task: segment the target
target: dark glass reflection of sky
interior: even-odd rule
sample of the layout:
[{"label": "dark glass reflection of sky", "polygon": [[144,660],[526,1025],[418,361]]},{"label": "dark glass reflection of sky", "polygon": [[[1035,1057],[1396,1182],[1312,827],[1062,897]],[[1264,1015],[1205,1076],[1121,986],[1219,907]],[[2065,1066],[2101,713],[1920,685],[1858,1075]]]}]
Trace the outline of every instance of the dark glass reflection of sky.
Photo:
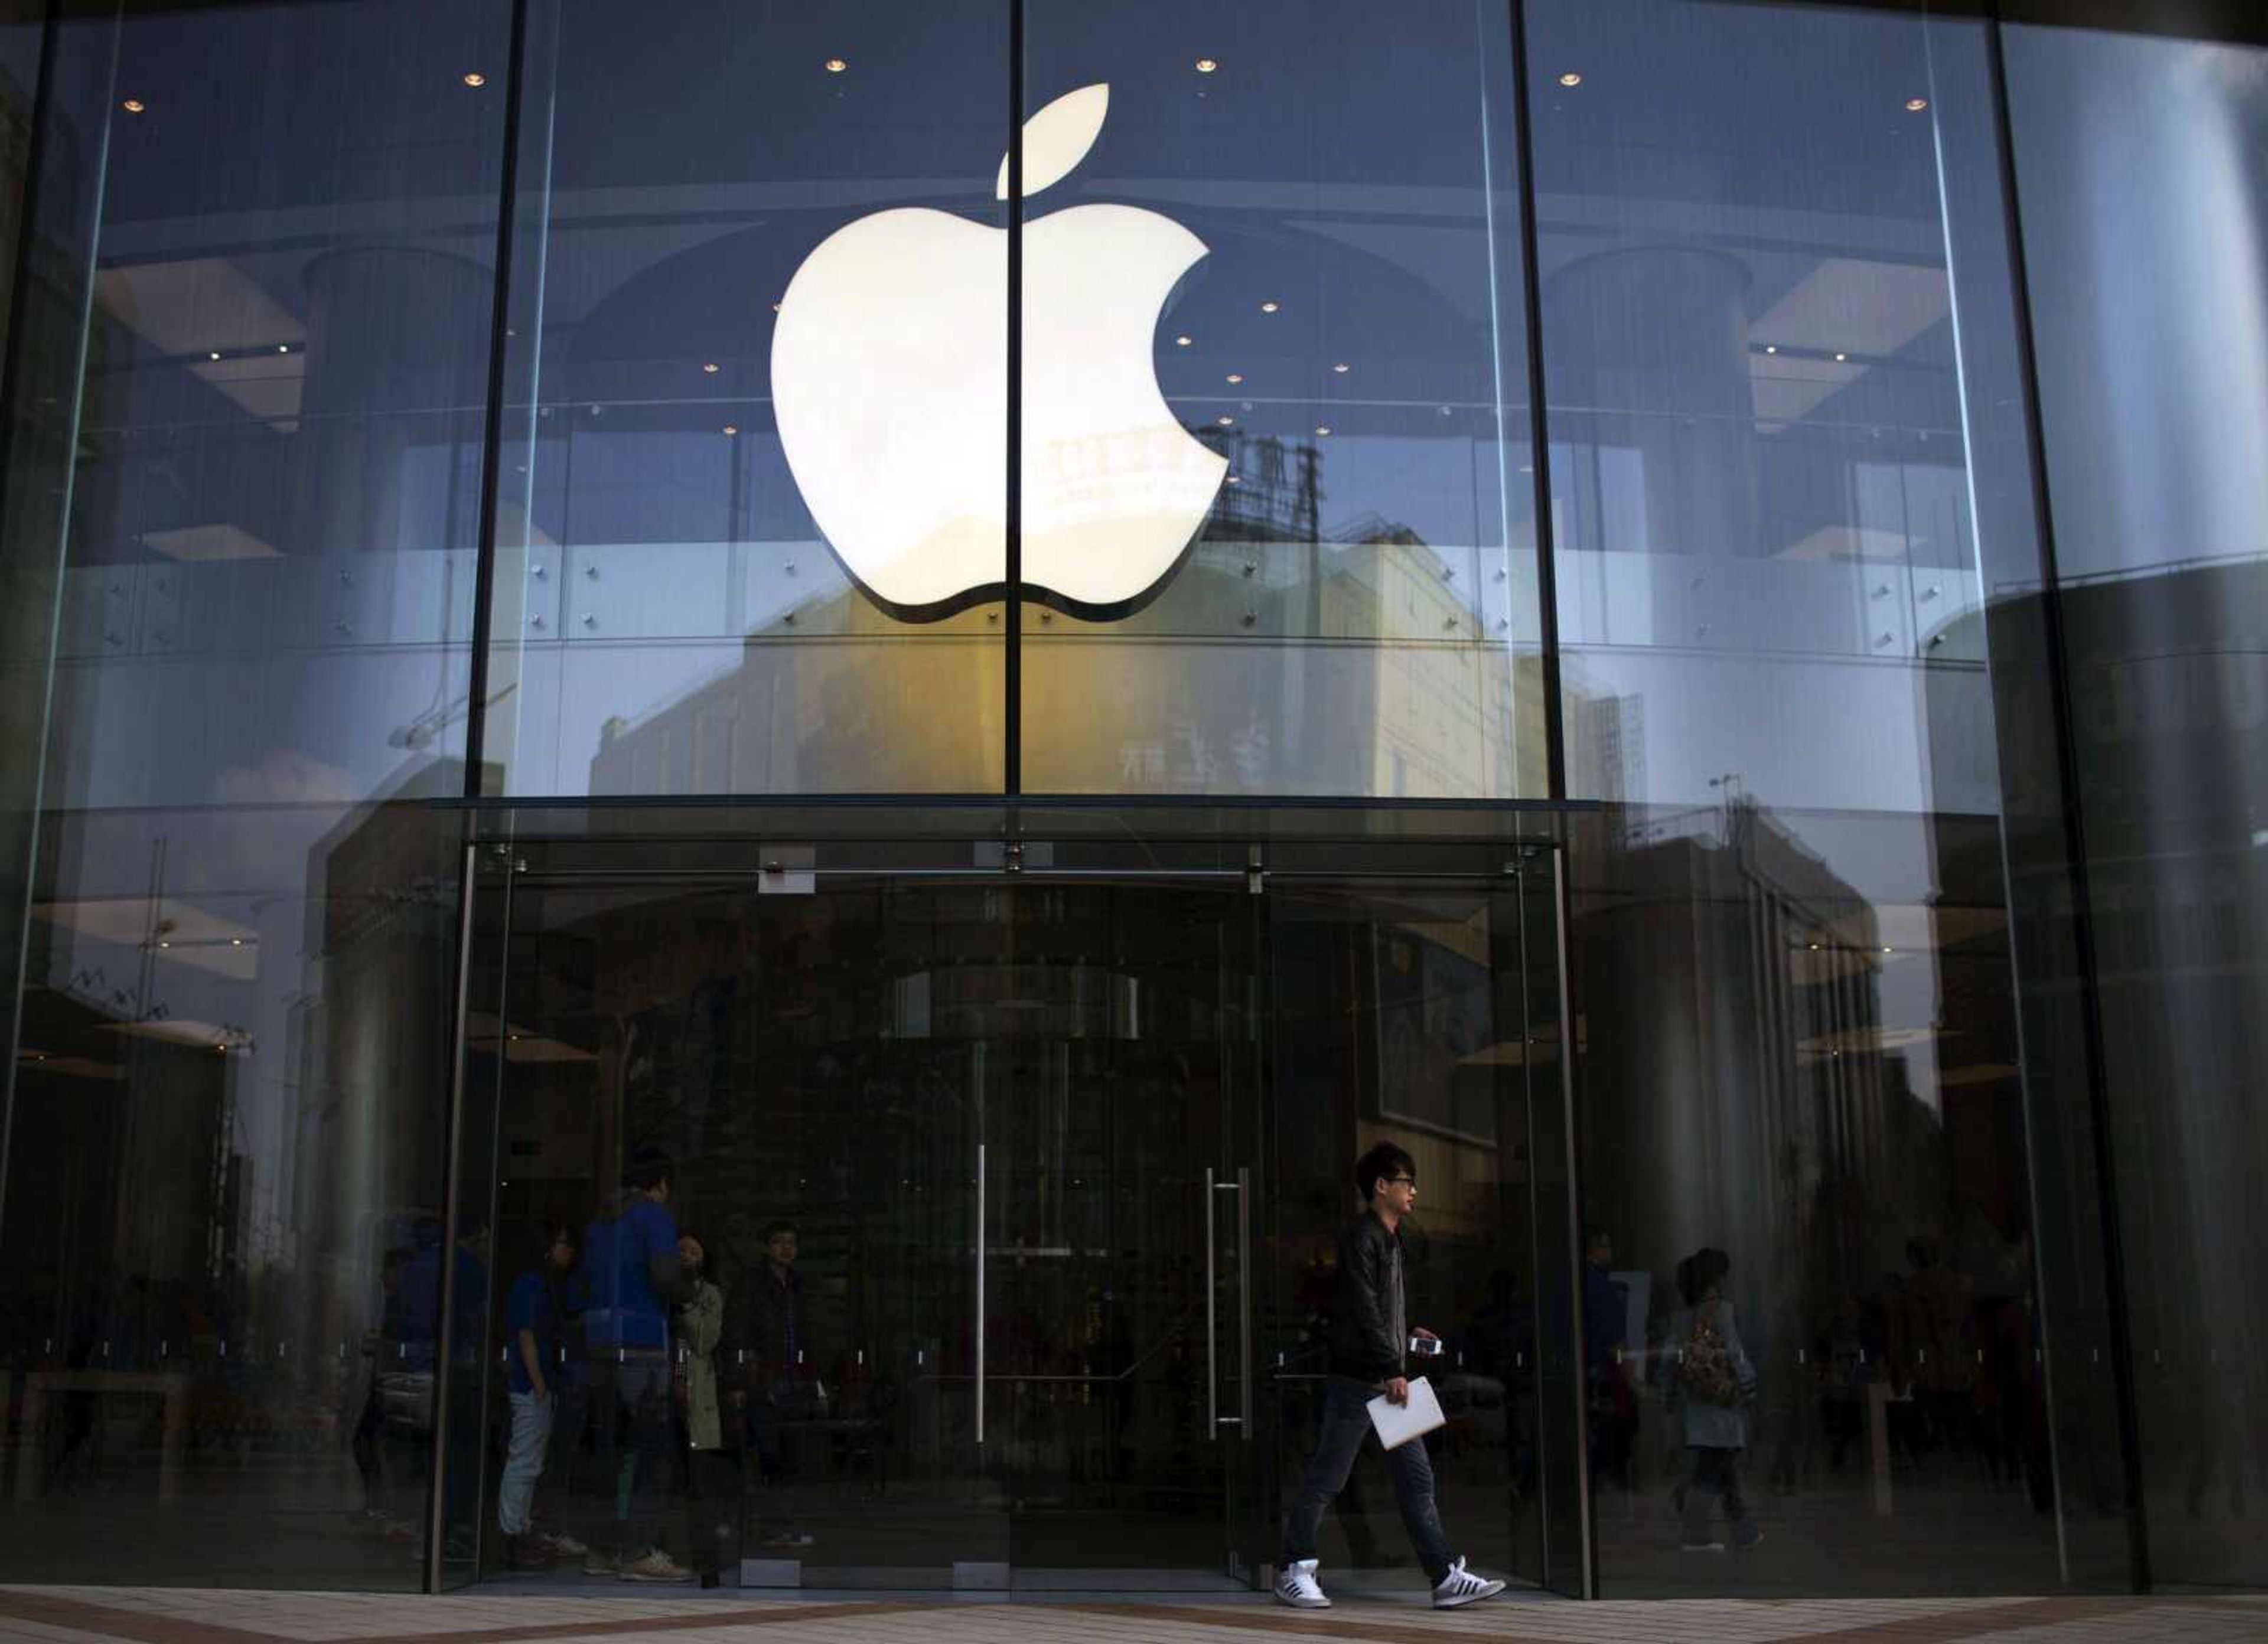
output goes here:
[{"label": "dark glass reflection of sky", "polygon": [[[1027,107],[1100,80],[1111,85],[1110,112],[1096,145],[1069,177],[1030,201],[1035,216],[1102,200],[1146,206],[1187,226],[1210,248],[1171,301],[1156,338],[1160,382],[1185,423],[1231,451],[1268,437],[1324,451],[1325,523],[1380,515],[1447,545],[1501,539],[1491,455],[1476,494],[1474,442],[1495,440],[1497,396],[1521,397],[1507,35],[1495,9],[1461,2],[1401,8],[1035,5],[1026,18]],[[546,398],[638,407],[639,429],[707,437],[728,419],[743,433],[734,532],[756,539],[807,537],[814,530],[769,435],[770,302],[825,236],[869,211],[914,203],[997,222],[994,174],[1008,139],[1005,10],[963,4],[910,13],[895,5],[827,10],[713,6],[671,11],[664,20],[588,8],[571,14],[562,43],[546,327]],[[575,530],[612,539],[692,534],[668,500],[608,487],[574,496]],[[688,361],[719,363],[689,384]],[[619,229],[644,218],[654,231],[630,238]]]}]

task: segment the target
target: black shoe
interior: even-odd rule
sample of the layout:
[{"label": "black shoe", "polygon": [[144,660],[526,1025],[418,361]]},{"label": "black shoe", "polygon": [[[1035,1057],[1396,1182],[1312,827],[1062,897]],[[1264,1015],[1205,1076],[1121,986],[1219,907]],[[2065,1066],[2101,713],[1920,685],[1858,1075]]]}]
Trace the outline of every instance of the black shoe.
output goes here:
[{"label": "black shoe", "polygon": [[505,1538],[505,1568],[514,1571],[546,1571],[553,1567],[556,1560],[549,1545],[531,1532]]}]

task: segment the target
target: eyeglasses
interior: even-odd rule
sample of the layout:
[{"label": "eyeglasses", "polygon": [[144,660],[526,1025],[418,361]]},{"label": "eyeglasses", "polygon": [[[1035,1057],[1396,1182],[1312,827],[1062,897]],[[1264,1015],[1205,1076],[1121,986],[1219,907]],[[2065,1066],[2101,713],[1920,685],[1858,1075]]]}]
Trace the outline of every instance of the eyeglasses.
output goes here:
[{"label": "eyeglasses", "polygon": [[1414,1187],[1418,1185],[1416,1177],[1408,1175],[1398,1175],[1386,1179],[1388,1185],[1407,1185]]}]

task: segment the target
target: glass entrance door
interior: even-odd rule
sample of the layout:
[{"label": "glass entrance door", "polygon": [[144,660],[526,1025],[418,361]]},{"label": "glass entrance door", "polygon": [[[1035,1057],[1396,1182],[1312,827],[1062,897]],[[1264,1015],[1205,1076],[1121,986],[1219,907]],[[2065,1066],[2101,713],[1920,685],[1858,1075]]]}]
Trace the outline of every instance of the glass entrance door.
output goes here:
[{"label": "glass entrance door", "polygon": [[1249,1577],[1231,1540],[1254,1464],[1248,1392],[1251,1211],[1263,1042],[1255,1012],[1257,914],[1241,877],[1218,884],[1022,884],[1016,894],[1014,966],[990,992],[1004,1013],[998,1097],[987,1108],[986,1466],[1005,1494],[1016,1586],[1123,1589],[1226,1587]]},{"label": "glass entrance door", "polygon": [[[487,1442],[475,1414],[447,1453],[449,1525],[484,1574],[609,1581],[645,1553],[745,1586],[1199,1589],[1265,1583],[1312,1441],[1327,1352],[1336,1234],[1359,1208],[1349,1168],[1377,1140],[1409,1148],[1425,1185],[1409,1244],[1417,1314],[1448,1343],[1434,1375],[1451,1425],[1430,1441],[1450,1532],[1475,1564],[1562,1589],[1576,1580],[1581,1530],[1563,1098],[1537,1083],[1557,1079],[1554,902],[1518,881],[1274,875],[822,870],[762,895],[747,877],[571,866],[526,847],[498,939],[478,943],[504,981],[471,990],[467,1094],[458,1236],[466,1295],[487,1295]],[[622,1329],[626,1238],[660,1168],[670,1183],[662,1207],[715,1292],[694,1310],[656,1301],[657,1330]],[[1342,1583],[1405,1586],[1417,1575],[1373,1457],[1336,1504],[1325,1557]],[[556,1397],[549,1440],[506,1465],[534,1297],[535,1344]],[[647,1334],[667,1352],[660,1375],[629,1374]],[[540,1568],[544,1536],[587,1548]],[[478,1340],[476,1305],[451,1314]]]},{"label": "glass entrance door", "polygon": [[[1415,1160],[1419,1200],[1401,1234],[1411,1277],[1410,1322],[1437,1332],[1444,1351],[1424,1366],[1449,1421],[1428,1440],[1440,1513],[1453,1545],[1472,1564],[1532,1586],[1581,1590],[1581,1401],[1569,1375],[1576,1358],[1567,1120],[1558,1044],[1556,857],[1544,850],[1507,863],[1498,875],[1275,876],[1269,886],[1274,1083],[1270,1230],[1274,1297],[1263,1352],[1264,1405],[1279,1436],[1272,1492],[1289,1504],[1306,1476],[1329,1372],[1336,1236],[1363,1208],[1349,1168],[1373,1144],[1391,1141]],[[1374,1451],[1359,1459],[1317,1551],[1341,1586],[1406,1589],[1413,1560],[1388,1477]]]}]

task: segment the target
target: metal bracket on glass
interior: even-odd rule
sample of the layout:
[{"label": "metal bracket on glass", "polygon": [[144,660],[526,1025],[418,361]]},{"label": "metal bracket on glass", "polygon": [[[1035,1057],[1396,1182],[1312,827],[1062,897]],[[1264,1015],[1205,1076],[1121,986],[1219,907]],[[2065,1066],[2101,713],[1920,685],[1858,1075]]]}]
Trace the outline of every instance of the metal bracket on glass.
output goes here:
[{"label": "metal bracket on glass", "polygon": [[791,846],[771,845],[762,848],[756,887],[760,895],[810,895],[815,891],[815,847],[808,845]]}]

